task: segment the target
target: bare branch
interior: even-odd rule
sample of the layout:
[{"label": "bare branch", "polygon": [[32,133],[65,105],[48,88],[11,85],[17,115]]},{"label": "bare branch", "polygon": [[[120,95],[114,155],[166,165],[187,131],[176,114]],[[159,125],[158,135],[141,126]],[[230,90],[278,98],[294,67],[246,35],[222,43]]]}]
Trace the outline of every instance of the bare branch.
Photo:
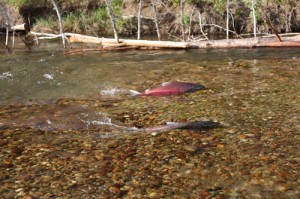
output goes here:
[{"label": "bare branch", "polygon": [[253,32],[255,39],[256,37],[256,19],[255,8],[255,4],[254,0],[252,0],[252,7],[253,21]]},{"label": "bare branch", "polygon": [[181,18],[180,23],[181,23],[182,33],[183,41],[185,41],[185,33],[184,18],[184,12],[185,0],[180,0],[180,11],[181,15],[180,13]]},{"label": "bare branch", "polygon": [[158,40],[161,40],[160,29],[159,30],[158,20],[156,6],[156,0],[151,0],[152,4],[151,2],[152,6],[152,8],[154,15],[154,20],[156,27],[157,32]]},{"label": "bare branch", "polygon": [[229,0],[227,0],[226,11],[226,39],[229,40]]},{"label": "bare branch", "polygon": [[138,26],[137,39],[140,40],[140,36],[141,22],[141,18],[142,4],[142,0],[139,0],[138,15]]},{"label": "bare branch", "polygon": [[60,32],[61,35],[64,48],[66,48],[65,41],[65,39],[63,31],[63,25],[60,13],[57,5],[55,1],[56,0],[50,0],[52,3],[56,11],[58,18],[59,22]]},{"label": "bare branch", "polygon": [[112,8],[111,7],[111,3],[110,5],[111,1],[109,0],[105,0],[109,14],[110,16],[112,28],[113,28],[114,36],[117,42],[119,42],[119,39],[115,23],[115,20]]},{"label": "bare branch", "polygon": [[192,24],[192,20],[195,8],[195,6],[193,5],[190,16],[189,27],[189,32],[188,33],[190,38],[191,34]]},{"label": "bare branch", "polygon": [[198,10],[199,16],[199,24],[202,35],[204,36],[207,41],[209,41],[208,37],[206,35],[203,30],[202,21],[201,12],[202,11]]}]

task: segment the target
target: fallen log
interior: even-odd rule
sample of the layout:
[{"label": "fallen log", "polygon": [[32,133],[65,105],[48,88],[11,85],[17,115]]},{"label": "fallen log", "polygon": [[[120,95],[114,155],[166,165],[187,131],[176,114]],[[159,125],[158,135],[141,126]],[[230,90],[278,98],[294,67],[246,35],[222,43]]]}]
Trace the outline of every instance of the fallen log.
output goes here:
[{"label": "fallen log", "polygon": [[[189,47],[188,43],[184,42],[165,41],[161,41],[141,40],[121,39],[119,39],[119,43],[121,43],[127,46],[134,46],[156,48],[180,48],[184,49]],[[94,43],[98,43],[103,45],[117,43],[115,39],[100,38],[96,37],[88,36],[77,34],[73,34],[65,33],[66,36],[70,36],[69,40],[71,41],[69,42],[77,42]]]},{"label": "fallen log", "polygon": [[[96,49],[95,51],[104,51],[102,48],[107,48],[105,47],[118,48],[115,50],[119,50],[123,48],[128,50],[132,48],[125,48],[128,47],[134,47],[133,49],[139,48],[140,49],[189,49],[194,48],[198,49],[219,48],[245,48],[268,47],[300,47],[300,35],[292,36],[288,36],[282,37],[282,42],[278,42],[277,37],[268,37],[246,38],[230,39],[202,41],[177,42],[175,41],[163,41],[141,40],[123,39],[119,39],[119,43],[114,39],[89,36],[78,34],[68,33],[64,33],[65,36],[68,37],[70,42],[96,43],[102,45],[101,50]],[[46,36],[50,38],[56,38],[61,35],[37,33],[32,32],[32,34],[37,35],[41,37]],[[82,53],[86,51],[81,50]]]},{"label": "fallen log", "polygon": [[261,38],[263,37],[257,38],[251,38],[235,39],[225,40],[227,39],[220,40],[200,41],[196,43],[194,42],[193,42],[189,45],[198,48],[246,48],[267,47],[300,47],[300,36],[298,35],[296,36],[286,37],[282,38],[282,40],[280,43],[277,39],[273,38]]},{"label": "fallen log", "polygon": [[[243,48],[266,47],[300,47],[300,39],[299,35],[295,36],[282,38],[282,42],[278,42],[272,38],[250,38],[223,40],[198,41],[183,42],[163,41],[134,40],[120,40],[121,43],[127,46],[151,47],[152,48],[180,48],[184,49],[189,48]],[[72,35],[70,38],[70,42],[77,42],[98,43],[102,43],[103,45],[108,44],[115,43],[114,39],[99,38],[81,35]]]},{"label": "fallen log", "polygon": [[211,48],[251,48],[257,44],[257,39],[251,38],[246,38],[244,39],[234,39],[226,40],[228,39],[216,40],[203,41],[195,42],[191,42],[190,46],[194,45],[194,48],[206,49]]},{"label": "fallen log", "polygon": [[256,47],[300,47],[300,42],[287,41],[284,41],[280,42],[276,42],[264,43],[260,43],[256,44],[255,48]]},{"label": "fallen log", "polygon": [[19,24],[11,27],[12,30],[15,31],[23,31],[28,30],[28,28],[26,24],[24,22],[23,24]]}]

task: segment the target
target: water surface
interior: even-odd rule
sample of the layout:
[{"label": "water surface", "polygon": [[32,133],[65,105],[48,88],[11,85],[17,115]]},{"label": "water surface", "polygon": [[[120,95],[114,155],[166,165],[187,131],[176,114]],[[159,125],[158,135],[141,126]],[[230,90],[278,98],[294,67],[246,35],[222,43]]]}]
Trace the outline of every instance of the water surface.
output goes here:
[{"label": "water surface", "polygon": [[[12,180],[1,178],[7,188],[1,190],[2,195],[14,197],[17,192],[39,197],[55,197],[59,195],[71,196],[118,197],[139,198],[143,196],[156,197],[234,197],[295,198],[299,193],[299,156],[300,74],[300,49],[295,48],[273,49],[242,49],[129,51],[125,52],[104,52],[69,55],[63,55],[62,51],[51,48],[18,51],[8,54],[1,50],[0,57],[0,122],[3,126],[1,157],[6,161],[6,176],[16,175]],[[168,81],[183,81],[203,84],[208,90],[175,96],[161,97],[132,97],[133,90],[142,92]],[[145,132],[129,133],[125,130],[132,127],[142,128],[162,125],[168,122],[182,122],[195,120],[212,120],[221,122],[223,127],[206,131],[175,130],[163,133],[149,133]],[[15,148],[22,151],[16,159],[11,155]],[[51,194],[42,188],[51,186]]]}]

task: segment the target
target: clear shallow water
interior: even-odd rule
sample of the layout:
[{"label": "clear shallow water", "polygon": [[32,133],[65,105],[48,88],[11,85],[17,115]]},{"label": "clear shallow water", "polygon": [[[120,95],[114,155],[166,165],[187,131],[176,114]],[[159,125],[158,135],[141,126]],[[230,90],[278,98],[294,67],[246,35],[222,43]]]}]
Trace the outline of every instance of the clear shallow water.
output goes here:
[{"label": "clear shallow water", "polygon": [[[287,69],[287,74],[291,69],[289,63],[300,63],[299,49],[230,49],[228,50],[201,50],[179,51],[136,51],[109,53],[98,53],[78,55],[70,55],[66,56],[59,52],[36,51],[16,52],[10,55],[3,53],[0,57],[0,103],[12,102],[25,100],[69,98],[97,98],[102,95],[112,95],[128,93],[130,89],[142,91],[151,86],[156,86],[165,81],[188,81],[208,85],[213,83],[213,79],[224,74],[224,81],[220,80],[218,84],[220,86],[229,80],[235,71],[237,67],[244,68],[248,71],[251,71],[253,75],[263,73],[263,70],[267,70],[268,64],[271,67],[283,67],[276,69],[283,73]],[[238,78],[243,78],[243,74],[239,75],[234,75]],[[196,71],[197,79],[193,78]]]},{"label": "clear shallow water", "polygon": [[[257,106],[261,104],[252,104],[253,101],[259,102],[262,96],[267,98],[273,96],[275,90],[280,90],[285,94],[287,99],[296,95],[295,91],[299,90],[299,77],[300,49],[243,49],[185,50],[171,51],[166,50],[156,51],[141,51],[88,53],[71,55],[64,55],[62,51],[52,51],[60,45],[56,43],[49,43],[47,47],[23,51],[17,51],[11,54],[2,53],[0,57],[1,61],[0,72],[0,104],[5,105],[18,103],[31,104],[49,104],[49,111],[43,111],[43,115],[39,114],[31,116],[31,123],[26,115],[20,119],[14,119],[17,125],[39,126],[39,128],[53,129],[81,129],[93,122],[101,126],[105,123],[106,117],[99,122],[94,116],[119,111],[123,112],[142,109],[146,103],[150,105],[149,109],[160,109],[161,102],[148,102],[144,99],[131,101],[132,95],[137,92],[142,92],[149,88],[158,87],[162,82],[175,81],[184,81],[202,84],[210,89],[211,96],[204,94],[205,98],[213,99],[218,97],[228,101],[229,105],[234,107],[244,103],[248,106]],[[83,107],[79,104],[71,105],[62,109],[67,113],[62,114],[60,105],[54,102],[60,99],[91,100],[125,100],[123,104],[118,104],[111,109],[107,110]],[[188,114],[181,113],[172,117],[166,115],[156,121],[159,125],[169,121],[188,120]],[[78,116],[68,119],[73,121],[62,124],[67,114],[73,112]],[[235,103],[234,95],[244,95],[240,103]],[[222,118],[216,116],[212,118],[209,114],[204,114],[203,118],[222,120]],[[179,106],[174,97],[162,98]],[[271,109],[283,103],[279,98]],[[86,114],[85,120],[80,119],[82,114]],[[151,104],[159,105],[155,108],[151,108]],[[193,99],[188,99],[193,103],[198,103]],[[198,119],[196,114],[190,119]],[[56,115],[55,123],[52,115]],[[174,107],[178,113],[180,109]],[[143,124],[132,123],[139,126]],[[218,107],[217,103],[212,105]],[[11,119],[7,118],[6,123]],[[132,108],[132,104],[137,105]],[[42,128],[41,123],[45,124]]]},{"label": "clear shallow water", "polygon": [[[16,194],[32,195],[37,198],[44,197],[68,196],[88,196],[107,198],[126,196],[130,198],[140,198],[154,196],[161,198],[177,196],[181,198],[229,197],[296,198],[299,194],[299,148],[300,134],[299,130],[300,100],[300,49],[244,49],[169,51],[135,51],[107,53],[98,53],[64,56],[61,51],[46,50],[20,51],[10,54],[0,53],[0,86],[1,90],[0,123],[8,124],[9,128],[1,131],[1,158],[6,161],[1,168],[5,176],[14,176],[3,179],[3,187],[0,191],[7,198],[13,198]],[[131,90],[141,91],[158,86],[163,82],[176,80],[203,84],[209,89],[198,92],[160,98],[148,97],[131,97]],[[151,127],[171,122],[195,121],[194,120],[218,120],[224,127],[205,131],[176,130],[159,134],[142,132],[127,135],[122,127]]]}]

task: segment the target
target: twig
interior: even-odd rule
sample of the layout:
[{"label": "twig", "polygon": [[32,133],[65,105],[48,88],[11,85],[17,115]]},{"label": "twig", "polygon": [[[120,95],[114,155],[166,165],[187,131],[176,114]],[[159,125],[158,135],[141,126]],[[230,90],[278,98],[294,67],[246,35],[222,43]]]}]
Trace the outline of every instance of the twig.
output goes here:
[{"label": "twig", "polygon": [[207,41],[209,41],[208,37],[206,35],[203,30],[202,23],[201,11],[199,10],[198,9],[199,17],[199,22],[200,30],[203,36],[204,36]]},{"label": "twig", "polygon": [[185,32],[184,17],[184,12],[185,0],[180,0],[180,20],[182,32],[183,41],[185,41]]},{"label": "twig", "polygon": [[110,18],[112,27],[113,28],[114,36],[117,42],[119,42],[119,38],[115,23],[115,20],[112,8],[111,7],[111,0],[105,0],[107,8],[107,9],[109,13]]},{"label": "twig", "polygon": [[[218,28],[226,31],[226,29],[218,25],[214,24],[204,24],[201,26],[210,26],[217,27]],[[227,31],[235,34],[236,34],[237,37],[242,38],[241,36],[234,31],[230,30]]]},{"label": "twig", "polygon": [[228,42],[229,39],[229,0],[227,0],[226,9],[226,38]]},{"label": "twig", "polygon": [[56,3],[54,0],[50,0],[52,3],[56,11],[58,17],[60,29],[60,33],[61,35],[64,48],[66,48],[65,41],[65,39],[63,31],[63,25],[60,13]]},{"label": "twig", "polygon": [[156,7],[155,3],[156,5],[156,0],[151,0],[151,4],[154,16],[154,20],[157,32],[158,40],[161,40],[160,29],[159,30],[158,20]]},{"label": "twig", "polygon": [[190,16],[189,29],[188,35],[190,38],[191,34],[192,30],[191,31],[192,27],[192,20],[195,8],[195,5],[193,5]]},{"label": "twig", "polygon": [[[63,36],[60,34],[43,33],[33,32],[29,32],[34,35],[35,35],[35,39],[36,38],[35,40],[39,39],[55,39]],[[68,36],[77,35],[75,34],[69,33],[65,33],[63,34],[65,41],[66,39],[69,44],[69,41],[67,37]],[[38,36],[40,37],[37,37]]]},{"label": "twig", "polygon": [[164,6],[168,13],[171,13],[171,11],[167,6],[167,5],[160,0],[158,0],[160,4],[162,4]]},{"label": "twig", "polygon": [[182,40],[182,38],[176,36],[171,34],[168,32],[168,36],[174,38],[178,40]]},{"label": "twig", "polygon": [[270,28],[272,29],[276,36],[279,40],[281,43],[282,41],[282,39],[280,38],[278,30],[275,29],[272,24],[270,20],[262,10],[263,9],[260,9],[261,13],[262,13],[263,17],[265,20],[265,21]]}]

